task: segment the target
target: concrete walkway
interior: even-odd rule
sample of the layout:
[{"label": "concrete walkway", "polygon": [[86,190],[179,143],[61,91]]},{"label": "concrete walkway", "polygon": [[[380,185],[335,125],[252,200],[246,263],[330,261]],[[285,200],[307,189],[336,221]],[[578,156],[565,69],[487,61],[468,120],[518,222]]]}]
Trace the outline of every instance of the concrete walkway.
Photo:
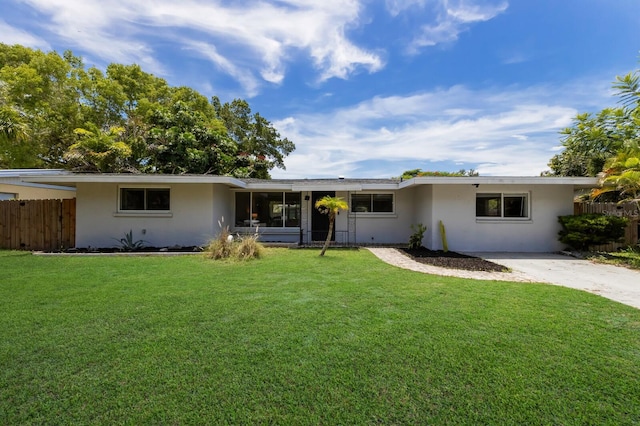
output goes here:
[{"label": "concrete walkway", "polygon": [[590,292],[640,309],[640,271],[625,268],[611,265],[599,264],[560,254],[546,253],[468,253],[511,268],[512,272],[508,273],[462,271],[425,265],[414,261],[394,248],[386,248],[372,247],[368,249],[381,260],[399,267],[425,273],[473,279],[513,281],[520,282],[541,282],[568,287]]}]

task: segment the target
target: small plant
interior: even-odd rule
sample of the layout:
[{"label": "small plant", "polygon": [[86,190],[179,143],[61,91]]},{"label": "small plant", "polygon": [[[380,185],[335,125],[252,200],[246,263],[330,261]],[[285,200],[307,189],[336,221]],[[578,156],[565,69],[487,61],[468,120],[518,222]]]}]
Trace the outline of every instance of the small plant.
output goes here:
[{"label": "small plant", "polygon": [[584,251],[588,250],[591,246],[609,243],[619,241],[624,235],[628,219],[616,216],[593,213],[588,214],[559,216],[559,221],[563,228],[559,233],[559,240],[574,249]]},{"label": "small plant", "polygon": [[130,230],[123,238],[115,239],[119,242],[121,251],[135,251],[143,249],[145,247],[146,241],[142,240],[143,239],[138,240],[134,240],[132,230]]},{"label": "small plant", "polygon": [[408,248],[412,250],[421,248],[423,239],[424,238],[424,234],[427,229],[427,227],[421,223],[416,224],[418,225],[411,225],[411,229],[414,233],[410,236],[409,241]]}]

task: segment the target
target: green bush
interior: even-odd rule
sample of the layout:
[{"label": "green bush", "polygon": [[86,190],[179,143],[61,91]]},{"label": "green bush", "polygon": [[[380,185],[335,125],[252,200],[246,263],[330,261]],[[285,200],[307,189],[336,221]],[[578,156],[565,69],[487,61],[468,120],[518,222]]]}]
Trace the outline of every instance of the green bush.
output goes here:
[{"label": "green bush", "polygon": [[624,236],[626,226],[628,222],[628,218],[592,213],[588,214],[559,216],[559,221],[562,225],[562,229],[559,233],[559,240],[574,249],[581,250],[588,250],[591,246],[610,243],[618,241]]}]

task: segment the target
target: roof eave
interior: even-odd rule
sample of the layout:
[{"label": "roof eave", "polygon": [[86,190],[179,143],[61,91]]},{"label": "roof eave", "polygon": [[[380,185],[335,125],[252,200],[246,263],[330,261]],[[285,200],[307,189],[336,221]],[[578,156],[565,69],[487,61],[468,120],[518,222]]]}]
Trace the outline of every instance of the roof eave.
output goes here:
[{"label": "roof eave", "polygon": [[404,188],[416,185],[452,184],[461,185],[465,184],[478,185],[484,184],[485,185],[567,185],[572,186],[577,189],[582,188],[592,188],[598,186],[598,178],[594,177],[555,177],[533,176],[529,177],[513,176],[514,177],[506,176],[453,177],[430,176],[428,177],[417,177],[401,182],[399,187]]},{"label": "roof eave", "polygon": [[26,182],[54,184],[63,184],[77,186],[78,183],[108,183],[131,184],[184,184],[211,183],[224,184],[231,187],[244,188],[248,185],[240,180],[232,177],[224,176],[194,175],[168,175],[146,174],[72,174],[70,175],[44,176],[21,176],[21,179]]}]

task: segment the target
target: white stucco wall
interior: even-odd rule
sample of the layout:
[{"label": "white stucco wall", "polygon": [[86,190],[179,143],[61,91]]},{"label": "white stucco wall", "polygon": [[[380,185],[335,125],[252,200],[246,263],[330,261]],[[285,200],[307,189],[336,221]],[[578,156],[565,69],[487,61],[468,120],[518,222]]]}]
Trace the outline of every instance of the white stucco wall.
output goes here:
[{"label": "white stucco wall", "polygon": [[120,187],[135,187],[131,185],[125,185],[97,183],[79,183],[77,186],[76,247],[107,247],[118,246],[117,240],[132,229],[134,240],[144,239],[148,245],[158,247],[178,245],[187,246],[204,244],[219,232],[218,220],[224,217],[227,223],[232,217],[233,196],[225,185],[207,184],[145,185],[142,187],[155,187],[170,188],[170,215],[143,214],[139,215],[118,212],[118,195]]},{"label": "white stucco wall", "polygon": [[[416,223],[414,203],[415,189],[406,189],[406,190],[394,192],[394,213],[382,213],[364,214],[348,213],[352,219],[351,222],[355,227],[355,231],[356,243],[363,244],[406,244],[412,232],[409,225]],[[369,193],[388,193],[393,191],[362,191]],[[346,214],[342,222],[346,222]]]},{"label": "white stucco wall", "polygon": [[[429,223],[430,232],[427,247],[434,249],[441,249],[442,245],[438,222],[442,220],[445,225],[449,250],[463,252],[490,251],[545,252],[560,250],[562,246],[556,237],[560,227],[557,219],[558,215],[573,214],[573,188],[569,185],[545,185],[521,186],[481,185],[477,188],[472,185],[434,185],[432,189],[432,200],[433,206],[431,219],[426,214],[422,219],[423,223]],[[528,193],[530,200],[530,220],[513,220],[497,219],[493,220],[479,219],[475,217],[475,193],[499,193]]]},{"label": "white stucco wall", "polygon": [[413,196],[415,224],[421,223],[427,227],[423,240],[423,245],[430,248],[434,233],[432,209],[433,209],[433,192],[432,185],[423,185],[414,189]]}]

